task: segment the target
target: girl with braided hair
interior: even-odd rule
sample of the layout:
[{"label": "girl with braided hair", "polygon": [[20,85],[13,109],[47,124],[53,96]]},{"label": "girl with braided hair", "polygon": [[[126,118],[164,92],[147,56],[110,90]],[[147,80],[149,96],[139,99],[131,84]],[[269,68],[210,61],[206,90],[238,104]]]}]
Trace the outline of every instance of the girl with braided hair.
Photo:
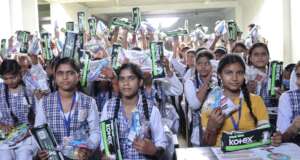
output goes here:
[{"label": "girl with braided hair", "polygon": [[[227,101],[231,101],[234,105],[238,106],[237,109],[230,114],[226,115],[219,109],[207,110],[205,104],[202,109],[201,119],[204,133],[203,134],[203,143],[210,146],[219,146],[221,143],[221,136],[223,131],[245,131],[249,130],[254,129],[265,124],[269,124],[269,119],[266,107],[261,97],[249,93],[247,87],[245,83],[245,65],[243,60],[240,56],[232,54],[224,57],[219,63],[217,71],[219,80],[222,87],[222,93],[227,99]],[[273,145],[278,146],[281,142],[281,134],[276,131],[271,138]]]}]

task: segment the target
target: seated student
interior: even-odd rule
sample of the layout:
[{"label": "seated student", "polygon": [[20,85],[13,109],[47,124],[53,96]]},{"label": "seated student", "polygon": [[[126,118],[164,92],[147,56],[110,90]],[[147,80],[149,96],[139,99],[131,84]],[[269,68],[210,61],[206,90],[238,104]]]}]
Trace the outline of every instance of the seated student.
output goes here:
[{"label": "seated student", "polygon": [[[157,97],[158,98],[163,102],[160,104],[164,106],[167,101],[168,96],[178,96],[182,94],[183,90],[183,86],[182,84],[176,75],[172,70],[170,66],[169,62],[167,58],[164,58],[163,64],[166,72],[166,76],[163,78],[161,78],[162,82],[158,80],[153,82],[153,80],[152,76],[149,72],[145,72],[144,77],[145,92],[146,98],[153,101],[153,102],[157,101]],[[158,104],[159,103],[155,103],[159,108]]]},{"label": "seated student", "polygon": [[[221,142],[221,136],[223,131],[245,131],[250,130],[265,124],[269,124],[269,119],[266,107],[265,106],[261,97],[251,94],[248,91],[245,82],[245,66],[244,62],[241,57],[237,55],[232,54],[226,56],[220,61],[217,72],[223,91],[223,95],[225,96],[236,105],[239,105],[239,109],[233,112],[230,116],[226,117],[222,110],[216,109],[211,111],[203,108],[210,107],[203,105],[201,117],[204,133],[203,140],[204,144],[211,146],[220,146]],[[277,132],[272,135],[272,145],[279,145],[281,142],[281,135]]]},{"label": "seated student", "polygon": [[235,53],[238,54],[243,57],[244,61],[247,61],[247,58],[248,54],[247,56],[248,51],[246,45],[242,42],[236,42],[233,47],[231,51],[231,53]]},{"label": "seated student", "polygon": [[205,96],[209,89],[209,86],[212,80],[212,66],[210,62],[213,58],[213,57],[212,53],[206,50],[200,52],[197,56],[196,61],[196,69],[193,76],[185,81],[184,86],[184,93],[186,98],[189,105],[188,106],[191,110],[192,115],[191,122],[191,126],[190,130],[191,134],[191,143],[193,146],[197,146],[202,145],[199,143],[200,137],[203,135],[199,135],[199,127],[202,127],[199,123],[200,106],[203,101]]},{"label": "seated student", "polygon": [[[140,90],[143,86],[143,73],[137,65],[131,63],[127,63],[122,65],[119,72],[118,77],[119,81],[120,97],[113,98],[108,101],[105,105],[102,112],[101,117],[101,121],[113,118],[117,119],[119,131],[119,138],[121,150],[122,155],[123,159],[146,159],[153,158],[158,159],[163,153],[165,149],[166,145],[166,140],[163,127],[160,113],[157,107],[147,100],[145,96]],[[128,137],[131,124],[131,119],[133,112],[137,112],[140,118],[140,122],[144,129],[140,133],[136,133],[141,136],[135,138],[134,140],[130,140]],[[101,145],[101,146],[103,150],[103,145]]]},{"label": "seated student", "polygon": [[290,64],[289,64],[285,67],[283,72],[282,79],[283,86],[285,91],[290,89],[290,84],[291,74],[294,69],[296,64],[292,63]]},{"label": "seated student", "polygon": [[[35,105],[33,95],[25,86],[22,81],[21,74],[21,68],[16,60],[4,60],[0,68],[0,74],[3,79],[4,83],[2,81],[0,84],[0,129],[6,133],[10,132],[16,125],[24,123],[28,124],[32,126],[35,120],[31,118],[34,117],[34,111]],[[14,159],[21,160],[25,160],[32,159],[35,150],[31,147],[34,142],[32,137],[28,137],[15,145],[11,147],[7,144],[1,143],[0,146],[0,153],[1,159],[10,160]]]},{"label": "seated student", "polygon": [[[294,89],[296,90],[291,90],[283,93],[280,98],[279,101],[278,112],[277,127],[283,134],[283,141],[296,143],[300,146],[300,137],[299,133],[300,129],[300,110],[299,112],[300,104],[300,89]],[[299,87],[300,85],[300,61],[299,61],[296,66],[295,70],[297,79],[296,83]]]},{"label": "seated student", "polygon": [[225,47],[219,46],[221,47],[217,47],[214,52],[215,56],[216,61],[217,60],[220,60],[225,56],[227,55],[227,49]]},{"label": "seated student", "polygon": [[263,73],[265,73],[265,79],[263,79],[261,84],[257,83],[257,81],[255,80],[248,81],[247,84],[248,88],[250,92],[261,96],[263,99],[267,107],[277,107],[278,99],[281,93],[281,89],[280,88],[276,88],[276,97],[271,97],[268,92],[268,80],[267,76],[268,72],[269,56],[270,56],[268,48],[266,44],[262,43],[256,43],[249,49],[248,58],[248,66],[252,66],[256,69],[257,69]]},{"label": "seated student", "polygon": [[[36,122],[35,126],[38,126],[47,123],[52,130],[55,138],[58,144],[62,144],[65,137],[66,138],[72,136],[79,130],[82,128],[86,128],[88,133],[88,140],[90,145],[95,148],[85,149],[80,149],[78,153],[79,160],[88,159],[91,155],[93,150],[99,145],[100,133],[99,122],[99,118],[97,106],[95,100],[92,98],[79,91],[78,90],[78,85],[80,78],[79,71],[80,73],[79,67],[76,65],[74,60],[67,58],[61,58],[57,63],[54,69],[55,82],[58,88],[58,90],[49,94],[41,100],[41,106],[37,106],[37,111]],[[42,150],[38,152],[38,157],[43,160],[48,159],[48,154],[46,150]]]}]

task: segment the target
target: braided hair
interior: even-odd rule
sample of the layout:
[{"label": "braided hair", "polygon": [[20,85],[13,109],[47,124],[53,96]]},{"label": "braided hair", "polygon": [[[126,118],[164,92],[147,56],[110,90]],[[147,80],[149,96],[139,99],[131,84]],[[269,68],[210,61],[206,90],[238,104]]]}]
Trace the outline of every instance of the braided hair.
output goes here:
[{"label": "braided hair", "polygon": [[[225,66],[230,64],[239,63],[242,67],[245,72],[246,69],[245,64],[243,60],[240,56],[232,54],[228,54],[230,55],[226,55],[219,63],[217,71],[218,75],[220,75],[225,67]],[[256,125],[257,123],[257,118],[253,112],[252,107],[251,99],[250,98],[250,94],[247,88],[245,80],[244,81],[241,87],[242,94],[243,92],[244,99],[250,112],[250,114],[253,119]],[[219,83],[220,83],[220,79],[218,78]]]},{"label": "braided hair", "polygon": [[[139,80],[139,81],[143,80],[143,73],[139,67],[135,64],[131,63],[128,63],[124,64],[120,67],[118,77],[122,71],[126,69],[131,70],[131,71]],[[150,118],[148,110],[148,106],[147,99],[145,95],[143,87],[141,87],[142,101],[143,109],[146,120],[149,120]],[[115,109],[115,118],[117,118],[118,111],[120,107],[120,96],[118,96],[116,100]]]}]

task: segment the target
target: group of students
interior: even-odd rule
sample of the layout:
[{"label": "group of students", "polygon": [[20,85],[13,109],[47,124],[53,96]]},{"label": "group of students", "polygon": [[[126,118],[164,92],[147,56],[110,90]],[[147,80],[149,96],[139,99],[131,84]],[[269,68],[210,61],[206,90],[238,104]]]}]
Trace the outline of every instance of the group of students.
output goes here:
[{"label": "group of students", "polygon": [[[110,66],[102,69],[100,80],[89,82],[87,90],[82,90],[79,84],[81,71],[77,63],[71,58],[54,58],[44,66],[48,74],[48,84],[52,92],[30,91],[23,82],[22,77],[30,67],[41,64],[37,62],[37,55],[31,55],[23,62],[21,58],[13,59],[4,59],[0,67],[1,80],[0,87],[0,129],[7,133],[13,129],[17,124],[28,123],[32,128],[46,123],[50,127],[58,144],[62,144],[66,137],[73,136],[80,127],[87,127],[90,148],[80,148],[78,152],[78,159],[86,159],[93,158],[110,159],[103,154],[104,149],[101,139],[101,131],[99,127],[99,122],[113,118],[117,120],[120,146],[123,159],[165,159],[168,143],[165,133],[165,125],[162,120],[165,115],[165,107],[170,105],[172,97],[176,96],[180,101],[173,106],[188,106],[186,112],[178,112],[180,117],[187,117],[185,125],[189,126],[189,136],[188,140],[191,146],[220,146],[222,131],[244,131],[254,129],[260,126],[270,123],[267,108],[278,106],[277,130],[271,137],[272,145],[278,146],[283,142],[291,141],[300,144],[299,134],[300,128],[300,90],[296,88],[300,86],[300,63],[295,64],[294,69],[289,69],[292,78],[290,86],[291,90],[286,92],[281,88],[277,88],[275,97],[269,96],[267,89],[267,78],[270,55],[267,45],[263,43],[256,43],[249,49],[241,42],[236,42],[229,54],[226,47],[195,48],[179,43],[178,38],[173,41],[173,55],[171,59],[163,58],[163,64],[167,76],[161,80],[154,80],[150,72],[144,71],[136,64],[129,62],[124,62],[116,72]],[[28,136],[14,146],[0,144],[0,159],[38,159],[45,160],[49,158],[47,150],[40,150],[32,136]],[[238,109],[231,114],[227,115],[219,109],[209,110],[203,109],[208,107],[205,103],[214,87],[221,87],[223,96],[227,98],[228,103],[233,103]],[[129,138],[132,116],[136,111],[139,115],[141,124],[145,129],[132,142]],[[262,80],[252,79],[247,76],[248,72],[253,68],[262,74]],[[94,55],[93,59],[100,59],[110,57],[104,50]],[[135,50],[147,49],[147,47],[135,48]]]}]

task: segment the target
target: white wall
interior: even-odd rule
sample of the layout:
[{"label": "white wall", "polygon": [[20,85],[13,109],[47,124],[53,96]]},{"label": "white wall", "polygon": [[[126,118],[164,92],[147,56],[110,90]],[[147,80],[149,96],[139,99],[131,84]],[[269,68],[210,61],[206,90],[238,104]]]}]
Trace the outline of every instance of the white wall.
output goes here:
[{"label": "white wall", "polygon": [[0,3],[0,11],[1,27],[0,38],[8,38],[16,32],[14,31],[21,30],[26,30],[31,32],[38,31],[38,17],[37,0],[1,0]]},{"label": "white wall", "polygon": [[292,35],[291,33],[292,49],[292,62],[296,63],[296,62],[300,60],[300,25],[300,20],[299,16],[300,12],[299,10],[300,2],[299,0],[291,0],[291,27]]},{"label": "white wall", "polygon": [[11,0],[1,0],[0,5],[0,15],[1,23],[0,28],[1,30],[0,35],[0,39],[7,38],[11,35],[11,23],[10,16],[9,1]]},{"label": "white wall", "polygon": [[240,0],[239,3],[240,7],[240,11],[239,16],[242,16],[239,19],[244,32],[247,33],[247,26],[251,23],[257,24],[261,27],[260,32],[268,41],[268,44],[272,60],[284,60],[283,52],[284,54],[284,44],[283,15],[283,0],[250,0],[252,1],[246,0]]},{"label": "white wall", "polygon": [[[92,15],[88,12],[88,8],[79,4],[71,3],[62,4],[58,3],[51,3],[50,5],[50,9],[51,23],[53,27],[56,21],[58,25],[61,28],[65,28],[66,24],[66,22],[70,21],[74,21],[76,25],[77,23],[77,12],[82,11],[86,12],[86,18],[87,18]],[[51,30],[50,32],[52,32]]]}]

